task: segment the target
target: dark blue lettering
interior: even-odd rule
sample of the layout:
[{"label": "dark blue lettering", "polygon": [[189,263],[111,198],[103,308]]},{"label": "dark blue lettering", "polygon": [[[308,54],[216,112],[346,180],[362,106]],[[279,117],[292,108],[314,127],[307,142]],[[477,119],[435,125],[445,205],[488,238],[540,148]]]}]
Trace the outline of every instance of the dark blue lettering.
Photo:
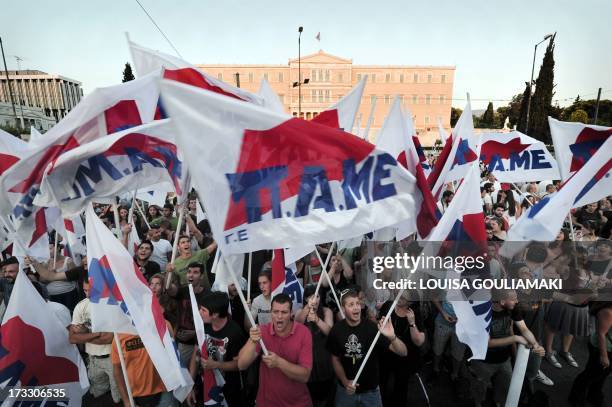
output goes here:
[{"label": "dark blue lettering", "polygon": [[23,195],[18,204],[13,209],[12,213],[15,219],[18,220],[27,218],[32,215],[33,207],[33,202],[34,198],[39,191],[39,187],[31,187],[25,195]]},{"label": "dark blue lettering", "polygon": [[238,240],[240,241],[244,241],[248,240],[248,236],[247,231],[246,229],[241,229],[243,230],[239,230],[237,234],[238,236]]},{"label": "dark blue lettering", "polygon": [[247,221],[249,224],[255,222],[260,221],[262,217],[261,208],[261,194],[263,189],[269,190],[271,198],[273,219],[282,217],[281,210],[280,185],[282,180],[286,178],[288,174],[288,170],[286,166],[277,166],[249,172],[232,174],[226,174],[232,194],[232,200],[236,203],[244,200],[247,213]]},{"label": "dark blue lettering", "polygon": [[155,167],[163,167],[163,165],[155,159],[151,157],[145,153],[134,148],[125,148],[125,151],[129,158],[132,168],[132,172],[134,173],[142,171],[142,164],[149,164]]},{"label": "dark blue lettering", "polygon": [[84,196],[88,196],[92,194],[94,190],[87,180],[88,177],[94,184],[100,182],[102,178],[101,169],[102,169],[114,180],[122,179],[122,175],[104,155],[100,154],[87,159],[88,167],[82,164],[78,167],[75,178],[82,190]]},{"label": "dark blue lettering", "polygon": [[545,161],[545,154],[543,150],[532,150],[531,153],[532,164],[531,167],[533,169],[541,169],[550,168],[552,167],[550,163]]},{"label": "dark blue lettering", "polygon": [[369,156],[364,163],[360,171],[356,173],[356,162],[352,159],[348,159],[343,162],[343,176],[344,180],[342,186],[346,205],[346,209],[352,209],[357,207],[354,197],[361,200],[362,194],[367,203],[370,203],[369,184],[370,186],[370,174],[373,163],[373,157]]},{"label": "dark blue lettering", "polygon": [[314,199],[313,209],[323,209],[327,212],[331,212],[335,211],[334,204],[328,179],[324,168],[320,166],[305,166],[301,180],[300,189],[298,193],[294,217],[298,217],[308,215],[310,203],[311,203],[315,194],[317,185],[320,187],[321,195]]},{"label": "dark blue lettering", "polygon": [[386,178],[389,178],[390,174],[390,170],[387,166],[397,166],[397,162],[390,154],[384,153],[378,155],[376,165],[374,169],[372,192],[372,197],[374,201],[386,198],[397,194],[396,189],[393,183],[382,185],[381,181]]},{"label": "dark blue lettering", "polygon": [[174,152],[168,148],[159,146],[154,149],[164,157],[165,165],[172,178],[180,178],[182,171],[182,163]]},{"label": "dark blue lettering", "polygon": [[517,153],[512,153],[510,156],[510,171],[514,171],[516,169],[520,167],[525,167],[525,169],[529,169],[530,165],[530,156],[529,151],[524,151],[522,155],[521,155]]}]

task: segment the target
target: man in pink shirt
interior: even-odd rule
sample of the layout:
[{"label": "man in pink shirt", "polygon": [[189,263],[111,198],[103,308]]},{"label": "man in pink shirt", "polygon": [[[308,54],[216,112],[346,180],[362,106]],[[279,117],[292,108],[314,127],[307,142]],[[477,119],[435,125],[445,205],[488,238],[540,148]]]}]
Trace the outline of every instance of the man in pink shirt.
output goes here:
[{"label": "man in pink shirt", "polygon": [[252,364],[262,351],[258,340],[262,339],[268,351],[268,355],[263,355],[260,367],[259,387],[256,402],[258,406],[275,407],[293,406],[298,407],[310,407],[312,404],[306,383],[309,378],[312,367],[312,337],[310,331],[303,325],[291,320],[292,299],[286,294],[278,294],[272,300],[271,306],[272,322],[251,328],[249,341],[242,348],[238,357],[238,367],[242,371]]}]

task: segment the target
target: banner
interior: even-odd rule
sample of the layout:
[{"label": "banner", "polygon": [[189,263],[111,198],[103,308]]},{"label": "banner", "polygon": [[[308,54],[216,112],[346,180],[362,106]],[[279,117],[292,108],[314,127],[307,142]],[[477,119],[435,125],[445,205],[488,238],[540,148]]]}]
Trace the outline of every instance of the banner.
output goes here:
[{"label": "banner", "polygon": [[491,132],[481,134],[480,159],[486,167],[489,172],[493,173],[498,181],[506,183],[542,181],[560,179],[557,163],[543,143],[517,131],[507,133]]},{"label": "banner", "polygon": [[292,311],[294,313],[303,307],[303,294],[304,290],[296,275],[297,271],[295,263],[292,263],[286,266],[283,249],[275,249],[273,252],[272,269],[271,294],[272,298],[276,295],[281,293],[286,294],[292,299],[293,304]]},{"label": "banner", "polygon": [[297,247],[343,239],[410,219],[415,213],[414,199],[415,179],[391,155],[356,137],[337,129],[294,118],[290,119],[265,109],[172,81],[164,80],[162,97],[171,116],[178,129],[178,145],[185,154],[193,180],[204,203],[214,235],[225,253],[241,253],[276,247]]},{"label": "banner", "polygon": [[313,122],[340,129],[350,134],[354,122],[359,109],[364,88],[367,81],[367,74],[351,90],[348,94],[343,97],[335,104],[328,109],[322,112],[312,119]]},{"label": "banner", "polygon": [[557,160],[562,180],[567,181],[571,175],[580,170],[612,134],[612,128],[572,122],[563,122],[549,117],[548,119],[555,151],[555,156]]},{"label": "banner", "polygon": [[[19,389],[23,387],[35,387],[49,395],[49,399],[57,400],[66,399],[68,406],[81,406],[81,401],[89,387],[87,371],[77,347],[69,342],[68,332],[50,307],[36,290],[24,272],[20,271],[17,275],[10,299],[0,329],[0,395],[2,400],[9,395],[9,389]],[[6,403],[11,404],[7,398]]]},{"label": "banner", "polygon": [[182,372],[177,351],[165,321],[162,308],[136,264],[126,249],[96,215],[91,204],[86,210],[86,227],[92,325],[92,331],[127,333],[139,335],[161,379],[168,390],[183,389],[190,386]]},{"label": "banner", "polygon": [[564,183],[556,193],[548,195],[527,210],[508,231],[506,242],[519,241],[554,241],[561,228],[571,208],[578,207],[598,200],[607,196],[612,190],[612,158],[609,157],[612,150],[612,138],[608,138],[588,161]]},{"label": "banner", "polygon": [[94,200],[102,201],[111,199],[126,192],[143,189],[165,181],[172,183],[178,195],[185,193],[187,178],[182,159],[178,153],[174,136],[175,131],[169,119],[166,119],[136,127],[87,143],[61,155],[52,167],[47,169],[41,184],[40,192],[34,200],[34,204],[40,206],[55,206],[60,208],[65,216],[80,213],[88,203]]}]

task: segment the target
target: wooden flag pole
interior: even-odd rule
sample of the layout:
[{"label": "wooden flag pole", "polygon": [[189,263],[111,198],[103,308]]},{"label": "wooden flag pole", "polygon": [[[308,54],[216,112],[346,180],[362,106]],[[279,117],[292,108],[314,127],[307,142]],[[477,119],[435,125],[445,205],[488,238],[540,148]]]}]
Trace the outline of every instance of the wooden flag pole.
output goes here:
[{"label": "wooden flag pole", "polygon": [[[331,249],[326,259],[325,266],[322,271],[322,275],[319,280],[318,289],[320,286],[320,282],[322,281],[323,275],[327,278],[328,283],[333,296],[338,306],[342,319],[345,319],[345,315],[342,308],[341,304],[338,298],[332,282],[326,270],[327,264],[330,259],[332,255]],[[322,262],[321,256],[315,247],[315,252],[320,262]],[[318,295],[318,292],[315,292],[315,296]],[[333,250],[333,243],[331,247]]]},{"label": "wooden flag pole", "polygon": [[135,407],[135,403],[133,397],[129,380],[128,376],[125,362],[123,352],[119,338],[117,332],[114,332],[114,340],[117,347],[118,354],[124,379],[126,388],[128,394],[130,405],[131,407]]},{"label": "wooden flag pole", "polygon": [[[249,252],[248,257],[248,262],[247,283],[247,300],[250,304],[251,298],[251,288],[252,276],[251,278],[252,270],[252,252]],[[239,286],[236,286],[237,289],[240,290]]]},{"label": "wooden flag pole", "polygon": [[[335,242],[333,242],[328,253],[325,263],[323,263],[316,247],[315,245],[315,251],[319,260],[320,264],[322,265],[322,269],[321,273],[322,273],[326,272],[328,263],[331,258],[331,253],[333,253]],[[316,285],[315,295],[319,295],[318,294],[322,280],[322,275]]]},{"label": "wooden flag pole", "polygon": [[[170,264],[174,264],[176,257],[178,249],[178,242],[180,238],[180,229],[181,229],[185,211],[183,205],[181,205],[179,211],[179,216],[175,233],[171,258]],[[166,281],[165,286],[167,291],[170,287],[171,279],[172,272],[168,272],[166,277]]]}]

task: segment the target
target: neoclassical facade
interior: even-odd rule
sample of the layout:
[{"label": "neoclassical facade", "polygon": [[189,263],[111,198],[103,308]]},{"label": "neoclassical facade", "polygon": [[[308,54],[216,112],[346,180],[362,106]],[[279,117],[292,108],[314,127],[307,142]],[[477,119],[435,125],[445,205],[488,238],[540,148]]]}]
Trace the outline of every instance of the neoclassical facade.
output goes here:
[{"label": "neoclassical facade", "polygon": [[[438,137],[438,120],[449,132],[451,107],[455,67],[451,66],[368,65],[354,65],[351,60],[320,52],[301,57],[301,72],[303,81],[308,79],[308,83],[301,86],[301,116],[306,119],[310,119],[336,102],[343,96],[367,74],[368,78],[355,126],[364,129],[373,105],[374,109],[369,139],[374,140],[381,127],[395,96],[399,96],[404,106],[412,112],[417,130],[423,145],[432,145]],[[253,92],[258,90],[262,79],[266,79],[279,96],[285,107],[286,111],[294,116],[298,116],[299,102],[299,88],[293,86],[298,80],[298,59],[290,59],[287,65],[230,65],[216,64],[196,65],[202,70],[222,80]]]}]

